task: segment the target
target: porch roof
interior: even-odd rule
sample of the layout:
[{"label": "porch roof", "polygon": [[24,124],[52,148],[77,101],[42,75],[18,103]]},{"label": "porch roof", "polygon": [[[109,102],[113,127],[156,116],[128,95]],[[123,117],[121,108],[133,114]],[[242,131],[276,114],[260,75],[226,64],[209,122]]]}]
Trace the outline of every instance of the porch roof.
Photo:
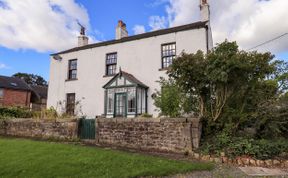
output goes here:
[{"label": "porch roof", "polygon": [[104,85],[103,88],[107,89],[108,87],[109,89],[110,84],[114,82],[118,77],[123,77],[125,78],[130,82],[136,86],[139,86],[143,88],[150,88],[131,74],[124,71],[120,70],[120,72],[114,76],[111,80]]}]

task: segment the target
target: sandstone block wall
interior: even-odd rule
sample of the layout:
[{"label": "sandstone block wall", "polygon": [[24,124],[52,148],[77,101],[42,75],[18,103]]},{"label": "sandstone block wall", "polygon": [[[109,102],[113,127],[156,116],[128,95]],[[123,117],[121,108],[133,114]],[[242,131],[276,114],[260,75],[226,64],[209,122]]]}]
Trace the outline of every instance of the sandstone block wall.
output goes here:
[{"label": "sandstone block wall", "polygon": [[8,120],[4,120],[0,121],[0,134],[3,135],[12,136],[27,137],[42,138],[46,139],[49,138],[58,139],[69,140],[77,138],[78,130],[78,125],[76,120],[71,120],[51,121],[45,120],[25,119],[12,119]]},{"label": "sandstone block wall", "polygon": [[187,119],[183,118],[179,119],[168,119],[142,118],[132,119],[122,118],[106,119],[100,118],[96,120],[96,139],[99,144],[104,144],[129,148],[144,150],[154,150],[163,151],[182,152],[191,151],[195,148],[198,148],[201,135],[201,128],[198,119]]}]

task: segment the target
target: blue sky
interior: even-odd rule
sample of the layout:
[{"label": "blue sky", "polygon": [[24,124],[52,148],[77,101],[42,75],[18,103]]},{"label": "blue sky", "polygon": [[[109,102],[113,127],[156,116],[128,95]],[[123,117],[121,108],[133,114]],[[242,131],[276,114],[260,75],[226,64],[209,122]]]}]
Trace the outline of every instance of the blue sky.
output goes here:
[{"label": "blue sky", "polygon": [[[23,72],[37,74],[49,80],[49,54],[61,50],[76,46],[79,28],[76,22],[79,21],[87,27],[90,40],[95,42],[109,40],[114,38],[115,28],[118,20],[121,19],[126,23],[130,35],[135,34],[135,29],[136,25],[140,31],[136,29],[136,33],[140,33],[184,24],[199,20],[198,0],[100,0],[42,0],[34,7],[29,0],[0,0],[0,14],[2,22],[0,18],[0,75],[11,75],[17,72]],[[226,38],[230,40],[237,40],[243,49],[249,48],[271,39],[288,31],[288,23],[282,21],[280,17],[288,17],[286,9],[281,7],[287,7],[287,0],[262,1],[252,0],[243,1],[237,0],[233,2],[225,0],[211,0],[211,19],[214,43],[222,41]],[[276,54],[279,59],[288,59],[288,47],[287,43],[288,39],[286,34],[286,36],[272,43],[256,49],[262,51],[271,51]],[[276,29],[273,24],[278,22],[279,18],[282,22]],[[19,8],[27,10],[19,13]],[[222,8],[226,9],[225,13]]]}]

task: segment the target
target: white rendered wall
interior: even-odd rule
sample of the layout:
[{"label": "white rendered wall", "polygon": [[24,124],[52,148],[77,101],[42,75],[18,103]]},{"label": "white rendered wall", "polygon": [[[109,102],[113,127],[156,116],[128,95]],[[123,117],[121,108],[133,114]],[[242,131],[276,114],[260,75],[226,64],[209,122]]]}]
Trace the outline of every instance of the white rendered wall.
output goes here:
[{"label": "white rendered wall", "polygon": [[[151,96],[160,85],[156,82],[160,76],[166,76],[165,71],[159,71],[161,68],[161,44],[167,43],[176,42],[177,56],[183,51],[190,53],[194,53],[198,50],[207,51],[206,36],[206,28],[202,28],[192,30],[173,33],[121,43],[89,49],[74,52],[60,55],[63,58],[62,61],[57,61],[51,58],[50,73],[50,79],[48,93],[48,98],[47,107],[50,108],[52,106],[61,112],[61,109],[58,103],[60,101],[65,101],[67,93],[76,93],[76,101],[81,101],[77,108],[81,105],[83,114],[89,117],[94,117],[104,113],[104,90],[102,87],[113,77],[103,77],[105,74],[105,62],[107,53],[117,52],[117,73],[120,67],[124,71],[133,75],[138,79],[149,87],[148,92],[148,113],[155,117],[159,116]],[[78,80],[72,81],[64,81],[67,79],[68,59],[78,59],[77,76]],[[79,111],[78,115],[82,115]]]}]

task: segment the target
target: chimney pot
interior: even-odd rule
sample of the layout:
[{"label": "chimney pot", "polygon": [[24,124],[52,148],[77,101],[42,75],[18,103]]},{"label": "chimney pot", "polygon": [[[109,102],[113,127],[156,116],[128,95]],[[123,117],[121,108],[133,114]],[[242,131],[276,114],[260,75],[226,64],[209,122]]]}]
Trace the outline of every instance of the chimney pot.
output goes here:
[{"label": "chimney pot", "polygon": [[78,21],[78,25],[82,28],[80,28],[80,36],[78,36],[78,47],[79,47],[83,46],[88,45],[88,41],[89,39],[85,34],[85,30],[86,30],[84,26],[82,26]]},{"label": "chimney pot", "polygon": [[210,12],[208,0],[200,0],[200,9],[201,17],[201,21],[210,21]]},{"label": "chimney pot", "polygon": [[126,24],[121,20],[120,21],[119,19],[118,24],[116,28],[116,40],[126,37],[128,37],[128,32],[126,28]]}]

